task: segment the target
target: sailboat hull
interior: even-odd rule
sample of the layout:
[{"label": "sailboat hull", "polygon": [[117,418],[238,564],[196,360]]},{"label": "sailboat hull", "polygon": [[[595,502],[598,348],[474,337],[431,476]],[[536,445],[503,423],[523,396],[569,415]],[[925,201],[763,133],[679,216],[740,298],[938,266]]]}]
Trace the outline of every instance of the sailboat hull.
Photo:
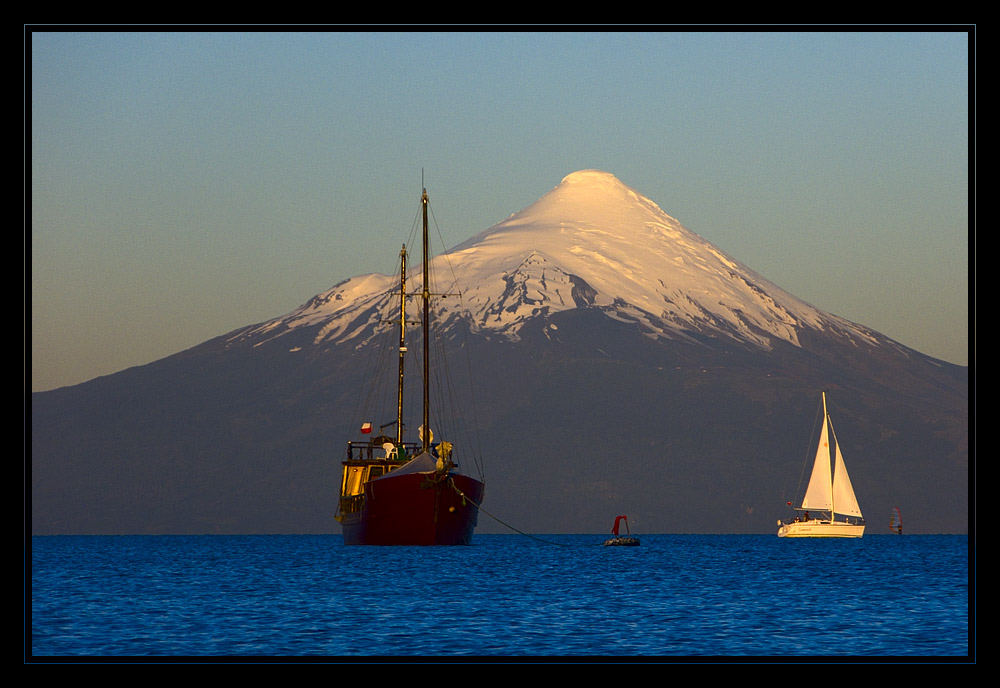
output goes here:
[{"label": "sailboat hull", "polygon": [[859,538],[863,536],[865,526],[838,521],[829,521],[816,520],[810,521],[781,524],[777,532],[778,537],[799,538],[819,537],[828,538]]},{"label": "sailboat hull", "polygon": [[484,483],[470,477],[455,473],[441,477],[433,473],[411,473],[396,476],[391,475],[366,484],[364,504],[360,510],[340,517],[345,545],[393,545],[397,546],[470,545],[478,518],[478,505],[483,499]]}]

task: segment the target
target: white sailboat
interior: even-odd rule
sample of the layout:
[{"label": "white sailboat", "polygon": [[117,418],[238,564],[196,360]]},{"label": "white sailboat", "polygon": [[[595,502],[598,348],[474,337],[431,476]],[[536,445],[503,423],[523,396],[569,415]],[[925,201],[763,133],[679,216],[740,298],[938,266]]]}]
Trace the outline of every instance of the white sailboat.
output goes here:
[{"label": "white sailboat", "polygon": [[[827,409],[825,391],[822,396],[824,421],[810,480],[799,510],[803,514],[787,524],[779,520],[778,537],[863,537],[865,525]],[[833,446],[833,468],[831,472],[831,439]],[[819,513],[819,518],[810,516],[810,511]],[[837,521],[838,514],[844,518]]]}]

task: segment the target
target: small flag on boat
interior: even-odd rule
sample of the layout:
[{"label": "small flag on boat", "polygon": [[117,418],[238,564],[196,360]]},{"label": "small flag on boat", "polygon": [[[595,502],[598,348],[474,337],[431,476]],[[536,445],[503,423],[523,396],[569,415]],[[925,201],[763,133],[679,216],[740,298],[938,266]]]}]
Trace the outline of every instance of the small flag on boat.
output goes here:
[{"label": "small flag on boat", "polygon": [[372,422],[364,422],[361,429],[362,434],[370,434],[372,431]]}]

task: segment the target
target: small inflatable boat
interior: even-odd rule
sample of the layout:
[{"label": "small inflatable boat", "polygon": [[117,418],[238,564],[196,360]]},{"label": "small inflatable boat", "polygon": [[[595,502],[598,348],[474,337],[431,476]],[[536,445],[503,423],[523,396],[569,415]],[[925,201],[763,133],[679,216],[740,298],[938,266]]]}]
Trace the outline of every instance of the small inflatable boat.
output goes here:
[{"label": "small inflatable boat", "polygon": [[[638,538],[631,537],[628,525],[627,516],[621,515],[617,516],[612,531],[614,537],[605,541],[603,546],[639,546],[640,542]],[[621,521],[625,521],[627,536],[619,536],[619,525]]]}]

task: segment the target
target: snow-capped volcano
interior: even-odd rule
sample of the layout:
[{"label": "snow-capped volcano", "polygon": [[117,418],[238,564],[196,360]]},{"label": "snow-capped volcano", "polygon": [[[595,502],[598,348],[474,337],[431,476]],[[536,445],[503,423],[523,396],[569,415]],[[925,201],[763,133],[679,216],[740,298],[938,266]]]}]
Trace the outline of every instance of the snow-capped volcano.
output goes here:
[{"label": "snow-capped volcano", "polygon": [[[743,266],[662,211],[658,205],[604,171],[586,170],[572,173],[533,204],[432,260],[431,273],[439,278],[431,290],[437,293],[461,294],[461,298],[436,300],[435,315],[440,322],[459,316],[468,320],[473,330],[517,339],[520,328],[531,318],[576,308],[595,308],[614,318],[639,324],[646,336],[679,339],[725,338],[767,349],[778,339],[798,346],[800,328],[833,329],[871,341],[875,333],[811,307]],[[319,326],[315,341],[346,341],[367,331],[398,284],[395,276],[369,275],[346,280],[286,316],[271,321],[240,335],[279,335],[303,325]],[[419,289],[420,267],[412,270],[408,279]]]},{"label": "snow-capped volcano", "polygon": [[[442,350],[434,366],[434,411],[455,401],[459,419],[431,418],[440,432],[454,438],[463,461],[481,448],[490,476],[490,512],[507,519],[493,533],[524,517],[537,532],[596,533],[607,527],[609,517],[625,511],[648,533],[770,533],[794,492],[820,390],[832,390],[840,432],[849,440],[853,483],[862,505],[905,504],[913,532],[968,532],[968,369],[932,359],[870,330],[817,310],[755,274],[665,214],[656,204],[602,171],[573,172],[537,202],[431,261],[433,284],[434,330]],[[331,533],[345,439],[357,432],[359,409],[387,391],[391,409],[398,401],[396,385],[372,385],[383,362],[395,373],[399,276],[363,275],[343,281],[284,317],[232,331],[164,359],[72,387],[32,395],[32,528],[34,533]],[[407,260],[407,294],[422,290],[420,255]],[[420,366],[408,365],[406,389],[417,390]],[[407,328],[414,353],[422,349],[420,327]],[[387,266],[401,245],[390,236],[385,239]],[[411,303],[406,318],[421,318],[419,303]],[[389,345],[365,346],[379,332]],[[366,419],[392,421],[378,412]]]}]

